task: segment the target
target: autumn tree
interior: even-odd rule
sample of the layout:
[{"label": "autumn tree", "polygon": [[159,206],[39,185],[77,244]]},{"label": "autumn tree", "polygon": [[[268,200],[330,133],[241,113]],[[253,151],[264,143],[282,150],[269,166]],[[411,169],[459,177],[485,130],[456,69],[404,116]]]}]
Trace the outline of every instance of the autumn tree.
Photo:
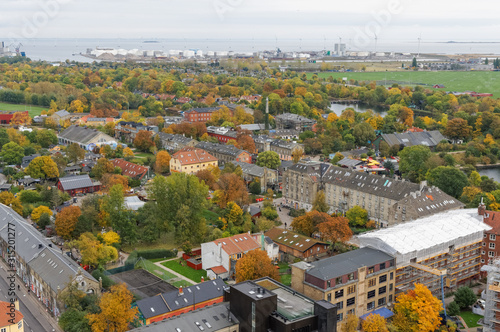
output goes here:
[{"label": "autumn tree", "polygon": [[26,136],[20,132],[13,128],[8,128],[7,131],[8,136],[10,141],[15,143],[22,147],[28,146],[30,142]]},{"label": "autumn tree", "polygon": [[198,178],[200,181],[204,181],[204,183],[211,189],[209,190],[214,190],[215,188],[216,183],[216,179],[212,172],[208,169],[204,169],[199,171],[195,174]]},{"label": "autumn tree", "polygon": [[22,216],[23,213],[23,208],[20,199],[14,196],[11,192],[3,191],[0,194],[0,203],[12,208],[15,212]]},{"label": "autumn tree", "polygon": [[337,242],[345,242],[349,240],[353,235],[352,231],[349,227],[349,222],[347,218],[339,216],[340,217],[331,217],[322,223],[318,224],[318,230],[321,234],[323,239],[332,242],[333,244]]},{"label": "autumn tree", "polygon": [[124,147],[123,154],[124,158],[128,160],[129,159],[134,157],[134,154],[132,150],[128,147],[126,147],[125,149]]},{"label": "autumn tree", "polygon": [[217,189],[214,194],[214,200],[221,208],[225,208],[228,202],[232,201],[242,206],[248,203],[249,199],[247,187],[241,177],[233,173],[225,173],[220,176],[219,180],[216,185]]},{"label": "autumn tree", "polygon": [[304,156],[304,151],[300,146],[299,148],[293,149],[292,152],[292,160],[294,164],[298,163]]},{"label": "autumn tree", "polygon": [[39,156],[32,160],[28,166],[25,170],[25,173],[29,175],[33,178],[39,178],[43,179],[48,178],[55,178],[59,176],[59,172],[57,164],[53,160],[50,156]]},{"label": "autumn tree", "polygon": [[349,221],[349,225],[356,227],[361,227],[365,226],[368,220],[368,212],[364,209],[359,206],[356,205],[350,209],[346,212],[346,216]]},{"label": "autumn tree", "polygon": [[359,319],[356,315],[352,314],[348,314],[345,319],[343,323],[341,325],[341,332],[354,332],[358,331]]},{"label": "autumn tree", "polygon": [[77,143],[71,143],[66,149],[66,155],[69,161],[75,163],[85,158],[85,150],[80,147]]},{"label": "autumn tree", "polygon": [[3,160],[6,164],[13,165],[20,165],[24,156],[24,148],[18,144],[12,141],[10,141],[10,142],[3,145],[0,154],[2,156]]},{"label": "autumn tree", "polygon": [[271,229],[275,226],[275,224],[273,220],[270,220],[265,217],[261,216],[262,217],[257,218],[255,224],[257,227],[258,231],[263,232],[265,232]]},{"label": "autumn tree", "polygon": [[265,167],[273,169],[277,169],[281,164],[281,161],[278,154],[276,152],[272,151],[265,151],[260,153],[259,153],[257,157],[256,163],[258,166]]},{"label": "autumn tree", "polygon": [[95,166],[92,168],[91,173],[92,176],[100,180],[102,178],[104,174],[108,173],[112,173],[114,170],[114,165],[108,159],[104,158],[100,158],[97,162]]},{"label": "autumn tree", "polygon": [[378,314],[370,314],[365,318],[362,323],[362,328],[364,332],[389,332],[386,321],[383,317]]},{"label": "autumn tree", "polygon": [[77,206],[69,206],[64,208],[56,215],[55,226],[56,233],[64,239],[67,240],[71,239],[73,237],[73,233],[76,227],[79,218],[81,214],[81,209]]},{"label": "autumn tree", "polygon": [[99,302],[99,312],[94,314],[89,314],[86,316],[92,327],[92,332],[102,332],[106,331],[111,332],[124,332],[129,330],[129,324],[138,316],[138,310],[136,307],[132,307],[133,296],[124,283],[121,283],[110,287],[110,292],[103,294]]},{"label": "autumn tree", "polygon": [[115,232],[113,231],[110,231],[103,233],[101,236],[103,240],[106,245],[112,245],[116,243],[120,243],[121,240],[119,235]]},{"label": "autumn tree", "polygon": [[140,130],[136,135],[136,136],[133,142],[134,146],[140,150],[145,152],[149,152],[151,147],[152,147],[156,146],[152,138],[153,134],[153,132],[144,130]]},{"label": "autumn tree", "polygon": [[264,277],[269,277],[275,280],[280,281],[280,277],[278,271],[275,267],[265,251],[259,249],[255,249],[244,254],[244,256],[237,261],[235,269],[236,271],[236,283],[242,282],[246,280],[253,280]]},{"label": "autumn tree", "polygon": [[395,326],[403,331],[435,331],[440,324],[441,320],[439,313],[442,309],[440,302],[436,297],[434,297],[427,287],[416,282],[413,289],[401,294],[396,298],[396,302],[394,306],[394,312],[393,323]]},{"label": "autumn tree", "polygon": [[323,190],[320,190],[317,192],[312,204],[312,210],[314,210],[320,212],[329,212],[327,211],[331,208],[326,204],[325,194]]},{"label": "autumn tree", "polygon": [[331,221],[331,216],[326,213],[322,212],[314,211],[310,211],[304,215],[294,218],[290,226],[296,231],[307,236],[311,236],[314,233],[318,231],[318,225],[325,222]]},{"label": "autumn tree", "polygon": [[236,146],[251,153],[255,153],[257,152],[254,140],[253,139],[250,135],[246,134],[238,134],[236,140],[237,144]]},{"label": "autumn tree", "polygon": [[111,188],[115,185],[120,184],[122,187],[124,193],[131,189],[130,188],[128,184],[128,178],[122,175],[118,174],[111,174],[107,173],[102,176],[101,180],[104,191],[109,192]]},{"label": "autumn tree", "polygon": [[43,213],[44,215],[45,213],[51,216],[53,215],[53,213],[49,207],[42,205],[40,205],[40,206],[34,209],[33,210],[31,214],[31,218],[33,222],[38,223],[39,220]]},{"label": "autumn tree", "polygon": [[160,173],[165,173],[169,172],[170,168],[169,169],[171,157],[169,153],[166,151],[162,150],[157,153],[156,158],[155,166],[155,170]]},{"label": "autumn tree", "polygon": [[108,246],[99,241],[92,233],[87,232],[81,235],[78,239],[73,241],[69,243],[70,248],[71,247],[77,248],[80,252],[82,259],[82,264],[88,265],[95,268],[96,267],[105,265],[107,262],[114,261],[118,258],[118,252],[116,248],[112,246]]},{"label": "autumn tree", "polygon": [[14,126],[26,125],[30,125],[31,123],[31,118],[28,113],[29,112],[15,112],[12,117],[10,124]]},{"label": "autumn tree", "polygon": [[448,121],[447,125],[443,133],[446,136],[452,139],[457,139],[466,140],[471,137],[472,133],[472,128],[467,121],[461,118],[455,118]]}]

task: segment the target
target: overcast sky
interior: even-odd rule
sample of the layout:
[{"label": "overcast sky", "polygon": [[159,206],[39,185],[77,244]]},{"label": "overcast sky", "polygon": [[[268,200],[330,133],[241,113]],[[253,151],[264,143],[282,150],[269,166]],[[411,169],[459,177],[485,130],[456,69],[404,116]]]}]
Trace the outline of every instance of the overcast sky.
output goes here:
[{"label": "overcast sky", "polygon": [[297,39],[317,39],[338,40],[339,36],[346,40],[350,39],[362,44],[364,39],[373,39],[376,34],[380,43],[404,40],[416,40],[420,35],[423,41],[441,41],[500,40],[496,33],[499,29],[498,11],[500,4],[496,1],[485,0],[467,3],[448,0],[421,0],[417,1],[399,0],[353,0],[349,1],[311,0],[133,0],[1,0],[0,5],[0,39],[15,36],[34,38],[149,38],[260,39],[264,38]]}]

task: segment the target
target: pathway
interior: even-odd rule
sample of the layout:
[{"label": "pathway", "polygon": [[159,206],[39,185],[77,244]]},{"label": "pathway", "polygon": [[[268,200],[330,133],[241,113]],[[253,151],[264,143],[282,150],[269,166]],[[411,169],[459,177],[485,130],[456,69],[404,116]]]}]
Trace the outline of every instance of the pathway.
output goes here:
[{"label": "pathway", "polygon": [[[157,262],[153,263],[157,266],[178,277],[179,278],[192,284],[198,284],[198,282],[192,280],[166,267],[161,264],[163,262],[170,261],[168,260],[164,260],[166,261]],[[169,259],[171,260],[178,259],[176,258],[172,258],[174,259]]]}]

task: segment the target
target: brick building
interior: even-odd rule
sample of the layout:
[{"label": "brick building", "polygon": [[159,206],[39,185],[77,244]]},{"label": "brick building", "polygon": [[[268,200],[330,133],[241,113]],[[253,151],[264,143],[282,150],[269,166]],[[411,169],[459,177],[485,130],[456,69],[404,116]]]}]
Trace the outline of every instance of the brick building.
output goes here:
[{"label": "brick building", "polygon": [[287,259],[286,255],[302,259],[309,260],[309,261],[326,255],[328,250],[328,243],[296,233],[292,231],[275,227],[265,233],[265,236],[269,237],[272,241],[278,245],[281,256],[281,260]]},{"label": "brick building", "polygon": [[83,175],[71,176],[61,177],[56,184],[58,189],[71,195],[71,196],[75,196],[76,194],[85,193],[91,193],[98,192],[101,188],[101,183],[98,181],[94,181],[90,178],[88,174]]},{"label": "brick building", "polygon": [[221,108],[219,107],[208,107],[204,108],[192,108],[188,110],[183,113],[185,120],[191,122],[201,122],[205,123],[212,120],[212,116],[213,112],[218,110]]},{"label": "brick building", "polygon": [[479,214],[482,214],[484,223],[490,226],[492,230],[486,230],[483,235],[483,239],[481,253],[481,265],[492,264],[494,260],[500,257],[500,212],[494,211],[486,211],[484,204],[481,204],[479,208]]}]

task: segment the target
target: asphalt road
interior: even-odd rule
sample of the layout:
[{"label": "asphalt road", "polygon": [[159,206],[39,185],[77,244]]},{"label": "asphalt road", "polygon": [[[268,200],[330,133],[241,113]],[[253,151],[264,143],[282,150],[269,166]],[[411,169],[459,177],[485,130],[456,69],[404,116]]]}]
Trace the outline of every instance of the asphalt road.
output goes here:
[{"label": "asphalt road", "polygon": [[[24,332],[44,332],[61,331],[56,322],[45,310],[33,294],[28,294],[25,286],[21,283],[20,290],[16,290],[16,294],[19,300],[20,311],[24,315],[25,327]],[[0,300],[9,302],[11,299],[7,296],[8,292],[7,274],[6,269],[7,267],[3,261],[0,264]],[[19,278],[16,277],[16,287],[20,282]]]}]

